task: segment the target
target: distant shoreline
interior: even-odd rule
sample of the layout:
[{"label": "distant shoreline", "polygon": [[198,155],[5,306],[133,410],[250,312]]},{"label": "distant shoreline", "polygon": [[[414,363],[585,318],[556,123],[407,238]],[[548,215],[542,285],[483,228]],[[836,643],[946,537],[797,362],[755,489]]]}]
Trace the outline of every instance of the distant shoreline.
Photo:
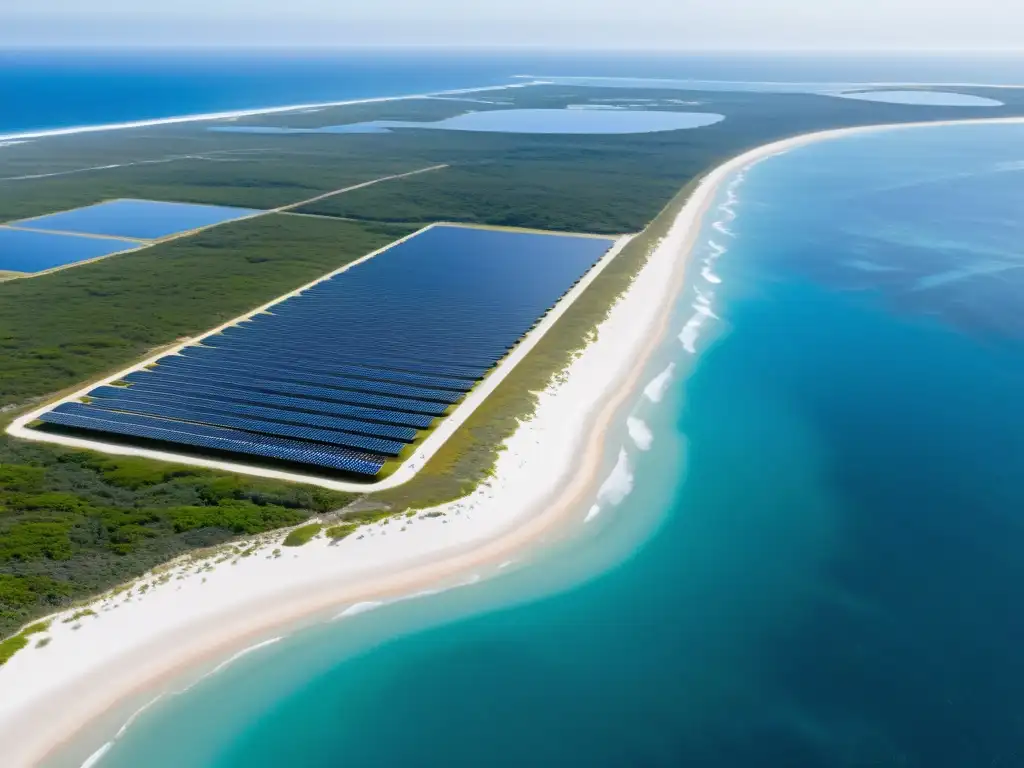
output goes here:
[{"label": "distant shoreline", "polygon": [[265,107],[219,112],[195,114],[158,118],[149,118],[135,121],[45,129],[36,129],[11,133],[0,134],[0,148],[9,143],[13,144],[41,138],[132,129],[157,126],[221,120],[269,114],[277,114],[355,105],[466,94],[527,87],[542,83],[529,81],[527,82],[411,94],[353,99],[283,106]]},{"label": "distant shoreline", "polygon": [[[615,303],[595,339],[570,366],[567,378],[543,397],[533,424],[527,421],[509,441],[507,462],[499,464],[491,486],[446,508],[454,514],[441,520],[417,518],[413,530],[342,542],[338,547],[308,545],[293,558],[278,560],[254,557],[210,575],[210,583],[197,590],[199,574],[186,575],[176,593],[173,581],[86,622],[79,631],[64,630],[51,646],[23,650],[0,670],[0,741],[13,768],[35,765],[49,757],[103,713],[193,665],[226,657],[275,631],[326,610],[408,595],[492,571],[518,554],[536,549],[547,535],[583,525],[582,506],[599,485],[606,438],[622,408],[640,390],[645,364],[669,333],[669,325],[705,216],[733,174],[771,157],[818,141],[905,128],[1024,123],[1024,117],[889,124],[828,130],[789,138],[752,149],[711,170],[699,181],[625,294]],[[595,367],[572,369],[582,361]]]},{"label": "distant shoreline", "polygon": [[148,118],[132,121],[29,130],[10,133],[0,133],[0,148],[41,138],[198,122],[222,120],[261,115],[317,110],[334,107],[449,96],[504,90],[556,83],[571,85],[573,81],[599,80],[631,82],[649,82],[654,87],[659,83],[715,83],[723,85],[753,84],[771,86],[811,86],[822,89],[807,92],[829,95],[828,90],[841,89],[912,87],[923,88],[979,88],[1024,89],[1024,84],[934,82],[861,82],[805,83],[789,81],[754,81],[600,76],[568,76],[515,74],[510,79],[521,81],[505,84],[390,96],[372,97],[291,105],[251,108],[219,112],[189,114],[159,118]]}]

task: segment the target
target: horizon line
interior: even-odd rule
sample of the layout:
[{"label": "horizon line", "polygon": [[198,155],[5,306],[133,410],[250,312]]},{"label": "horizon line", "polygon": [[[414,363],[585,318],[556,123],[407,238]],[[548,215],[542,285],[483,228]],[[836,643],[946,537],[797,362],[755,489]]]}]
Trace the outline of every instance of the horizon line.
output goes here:
[{"label": "horizon line", "polygon": [[50,42],[20,42],[10,45],[0,40],[0,53],[47,50],[115,52],[124,51],[154,50],[160,52],[187,51],[255,51],[358,53],[374,51],[498,52],[537,52],[569,56],[584,53],[644,53],[652,56],[665,55],[812,55],[834,57],[857,55],[923,55],[966,54],[987,57],[1012,55],[1024,58],[1024,47],[861,47],[841,48],[708,46],[704,47],[652,47],[639,45],[606,46],[572,45],[565,46],[525,44],[482,45],[451,43],[352,43],[335,45],[264,42],[226,43],[221,44],[178,42],[159,43],[127,40],[115,43],[86,42],[82,43]]}]

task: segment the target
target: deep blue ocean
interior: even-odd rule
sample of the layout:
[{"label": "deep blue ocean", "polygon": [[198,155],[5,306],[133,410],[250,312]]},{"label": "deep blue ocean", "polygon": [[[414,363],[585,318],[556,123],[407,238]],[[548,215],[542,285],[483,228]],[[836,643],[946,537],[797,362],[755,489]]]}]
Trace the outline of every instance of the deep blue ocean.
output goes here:
[{"label": "deep blue ocean", "polygon": [[[100,768],[329,768],[529,766],[757,768],[963,768],[1024,765],[1024,521],[1024,315],[1019,311],[1024,282],[1024,126],[920,127],[819,143],[768,160],[735,177],[705,221],[701,246],[675,310],[673,327],[644,374],[671,378],[659,402],[637,393],[607,445],[606,473],[625,450],[633,490],[568,539],[481,583],[393,604],[343,620],[313,624],[249,655],[141,714],[97,764]],[[517,74],[754,80],[1024,82],[1024,65],[993,59],[964,60],[586,56],[161,54],[96,55],[7,52],[0,60],[0,131],[22,130],[502,83]],[[123,713],[52,763],[76,768],[120,728]],[[654,437],[644,452],[625,433],[626,416],[644,420]]]},{"label": "deep blue ocean", "polygon": [[422,50],[338,52],[320,51],[65,51],[0,49],[0,133],[90,125],[195,114],[508,84],[518,75],[586,77],[628,77],[757,82],[947,82],[1024,83],[1024,57],[977,56],[956,58],[871,55],[851,56],[735,55],[721,54],[687,55],[617,53],[465,52],[449,53]]}]

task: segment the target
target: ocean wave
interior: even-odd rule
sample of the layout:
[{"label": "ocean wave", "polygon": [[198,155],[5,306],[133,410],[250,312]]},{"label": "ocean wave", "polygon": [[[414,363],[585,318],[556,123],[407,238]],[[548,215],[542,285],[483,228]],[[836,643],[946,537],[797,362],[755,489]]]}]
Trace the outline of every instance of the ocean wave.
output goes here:
[{"label": "ocean wave", "polygon": [[715,230],[724,235],[730,237],[734,236],[731,230],[729,230],[724,221],[718,220],[713,223],[712,226]]},{"label": "ocean wave", "polygon": [[220,664],[200,679],[204,679],[218,673],[240,659],[254,652],[263,648],[274,644],[282,640],[282,637],[275,637],[253,645],[238,652]]},{"label": "ocean wave", "polygon": [[627,426],[627,430],[630,437],[640,450],[645,451],[649,450],[653,442],[653,435],[649,427],[643,420],[632,417],[628,417],[626,422]]},{"label": "ocean wave", "polygon": [[384,605],[385,603],[381,601],[363,601],[355,603],[336,615],[333,620],[337,620],[361,614],[375,609]]},{"label": "ocean wave", "polygon": [[646,385],[643,391],[643,395],[652,402],[657,403],[661,401],[671,382],[675,367],[674,363],[670,363],[667,367]]},{"label": "ocean wave", "polygon": [[701,277],[708,282],[714,284],[720,284],[722,281],[720,277],[713,272],[710,266],[704,266],[701,272]]},{"label": "ocean wave", "polygon": [[718,319],[718,317],[711,308],[710,303],[706,296],[698,295],[697,299],[693,305],[692,305],[696,312],[707,318]]},{"label": "ocean wave", "polygon": [[163,698],[163,693],[155,697],[137,710],[129,717],[115,735],[114,739],[116,740],[121,738],[129,728],[141,715],[158,701]]},{"label": "ocean wave", "polygon": [[109,741],[102,746],[91,755],[82,763],[81,768],[91,768],[97,765],[99,761],[113,746],[113,741]]},{"label": "ocean wave", "polygon": [[600,513],[601,509],[600,505],[593,505],[588,512],[584,520],[584,524],[591,521]]},{"label": "ocean wave", "polygon": [[[123,724],[112,739],[96,750],[79,768],[93,768],[125,734],[141,715],[163,698],[165,694],[161,693],[135,711]],[[169,694],[171,696],[179,696],[186,693],[204,680],[218,673],[239,659],[260,649],[280,641],[283,637],[276,637],[253,645],[238,652],[205,674],[183,689]]]},{"label": "ocean wave", "polygon": [[611,473],[598,490],[598,500],[602,502],[607,501],[614,505],[618,505],[633,489],[634,483],[634,476],[630,467],[628,455],[624,447],[619,452],[618,459]]},{"label": "ocean wave", "polygon": [[700,330],[706,319],[706,315],[698,311],[686,323],[678,336],[679,341],[681,342],[685,351],[691,354],[696,354],[696,344]]}]

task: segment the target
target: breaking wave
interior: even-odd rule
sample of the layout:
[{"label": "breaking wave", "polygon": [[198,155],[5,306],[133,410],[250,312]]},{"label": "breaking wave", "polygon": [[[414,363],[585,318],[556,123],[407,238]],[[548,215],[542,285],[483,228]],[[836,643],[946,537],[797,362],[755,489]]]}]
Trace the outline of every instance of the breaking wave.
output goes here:
[{"label": "breaking wave", "polygon": [[386,604],[381,601],[361,601],[353,604],[335,616],[333,620],[339,620],[344,618],[353,616],[373,610]]},{"label": "breaking wave", "polygon": [[675,364],[671,362],[666,368],[647,384],[643,391],[643,395],[649,400],[654,403],[660,402],[666,393],[674,372]]},{"label": "breaking wave", "polygon": [[102,746],[91,755],[82,763],[81,768],[91,768],[96,765],[99,761],[113,746],[114,741],[109,741]]},{"label": "breaking wave", "polygon": [[643,420],[632,417],[628,417],[626,422],[627,426],[627,430],[630,437],[640,450],[645,451],[649,450],[653,442],[653,435],[649,427]]},{"label": "breaking wave", "polygon": [[598,500],[602,502],[606,501],[617,506],[633,489],[634,481],[634,476],[630,467],[627,451],[622,447],[619,454],[618,459],[612,471],[598,491]]}]

